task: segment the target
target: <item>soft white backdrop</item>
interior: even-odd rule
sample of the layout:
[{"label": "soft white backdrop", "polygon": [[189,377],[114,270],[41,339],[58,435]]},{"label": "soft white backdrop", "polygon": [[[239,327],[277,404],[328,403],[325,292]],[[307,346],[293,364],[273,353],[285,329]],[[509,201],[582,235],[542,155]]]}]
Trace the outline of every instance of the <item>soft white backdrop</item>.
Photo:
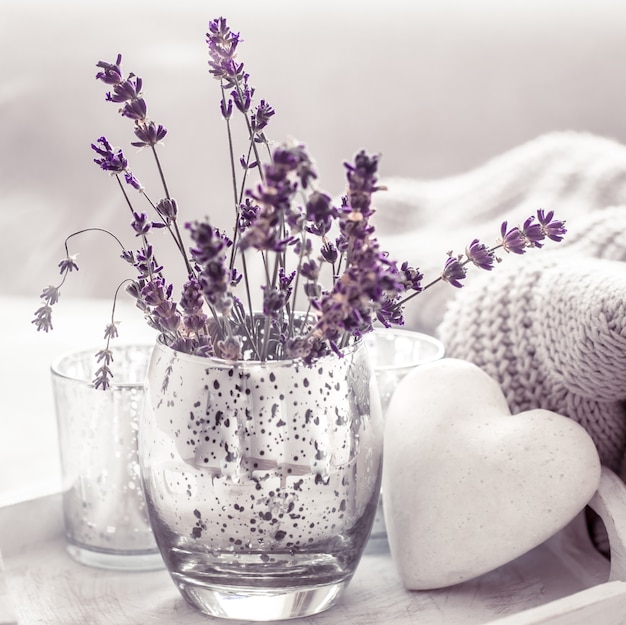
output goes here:
[{"label": "soft white backdrop", "polygon": [[[0,416],[0,489],[28,485],[56,472],[53,410],[47,380],[49,358],[66,347],[99,342],[108,306],[100,314],[91,306],[57,311],[58,336],[40,337],[29,323],[42,287],[57,279],[56,263],[63,255],[63,238],[72,231],[91,226],[108,227],[132,247],[127,210],[113,182],[93,164],[90,143],[103,134],[126,150],[136,175],[149,185],[153,179],[149,154],[129,147],[133,129],[104,98],[106,87],[94,80],[98,59],[113,60],[119,51],[124,54],[124,69],[142,75],[151,117],[170,130],[161,153],[171,188],[185,219],[209,215],[215,223],[229,228],[232,216],[224,126],[218,111],[218,85],[208,74],[204,34],[210,19],[224,14],[243,37],[240,52],[259,96],[268,99],[278,112],[267,133],[277,142],[293,136],[305,143],[318,163],[321,187],[336,195],[343,191],[343,163],[361,148],[382,154],[381,173],[384,177],[442,178],[465,172],[522,143],[552,130],[582,130],[626,142],[626,92],[622,62],[626,57],[626,4],[621,0],[443,0],[439,1],[367,0],[181,0],[174,2],[147,0],[0,0],[0,296],[22,296],[0,310],[7,341],[3,341]],[[112,295],[127,266],[115,258],[117,247],[101,235],[91,234],[76,242],[81,270],[63,290],[63,298]],[[161,262],[175,255],[160,253]]]},{"label": "soft white backdrop", "polygon": [[[94,81],[95,62],[124,53],[124,69],[142,75],[151,116],[170,130],[161,154],[171,188],[186,218],[209,216],[219,225],[230,227],[231,207],[224,126],[217,110],[218,85],[208,74],[204,37],[209,19],[223,14],[245,39],[239,50],[259,97],[267,98],[278,112],[267,134],[278,142],[292,135],[307,145],[318,163],[321,186],[334,195],[343,192],[343,163],[361,148],[382,154],[381,175],[435,178],[460,173],[546,131],[575,129],[626,140],[626,94],[622,67],[626,52],[626,3],[620,0],[412,0],[317,0],[313,2],[286,0],[183,0],[174,3],[144,0],[0,0],[0,212],[3,234],[0,250],[0,292],[37,297],[41,286],[56,280],[56,264],[63,254],[62,241],[67,233],[88,226],[110,227],[130,245],[127,211],[113,182],[91,162],[90,143],[102,134],[125,149],[137,176],[149,184],[153,167],[148,153],[138,153],[130,146],[132,124],[116,115],[115,106],[103,101],[105,86]],[[89,235],[76,243],[82,270],[64,293],[107,296],[113,291],[126,266],[112,258],[117,248],[100,235]]]}]

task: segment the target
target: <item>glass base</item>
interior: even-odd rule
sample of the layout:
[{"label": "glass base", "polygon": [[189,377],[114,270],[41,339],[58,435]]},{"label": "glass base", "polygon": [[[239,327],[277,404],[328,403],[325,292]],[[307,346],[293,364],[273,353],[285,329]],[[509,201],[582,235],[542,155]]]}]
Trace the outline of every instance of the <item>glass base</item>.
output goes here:
[{"label": "glass base", "polygon": [[135,552],[119,552],[113,553],[100,551],[96,551],[70,544],[68,544],[66,548],[70,556],[76,561],[84,565],[98,568],[125,571],[145,571],[163,569],[165,565],[159,551]]},{"label": "glass base", "polygon": [[183,576],[174,575],[180,592],[187,602],[205,614],[220,618],[251,621],[275,621],[303,617],[319,613],[333,606],[348,585],[348,580],[322,585],[287,588],[245,588],[234,586],[206,586],[186,580]]}]

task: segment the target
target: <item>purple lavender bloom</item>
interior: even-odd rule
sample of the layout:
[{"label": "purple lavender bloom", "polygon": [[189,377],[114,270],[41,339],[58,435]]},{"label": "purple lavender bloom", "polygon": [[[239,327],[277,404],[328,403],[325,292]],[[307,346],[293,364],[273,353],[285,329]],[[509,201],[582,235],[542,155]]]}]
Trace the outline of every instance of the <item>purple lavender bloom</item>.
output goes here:
[{"label": "purple lavender bloom", "polygon": [[244,74],[244,67],[243,63],[238,64],[232,59],[222,59],[218,61],[208,61],[211,68],[210,73],[214,75],[215,78],[224,82],[224,88],[230,88],[236,85],[238,81],[243,80]]},{"label": "purple lavender bloom", "polygon": [[314,259],[309,259],[308,261],[304,261],[301,265],[300,270],[300,274],[305,278],[309,280],[316,281],[319,277],[320,267]]},{"label": "purple lavender bloom", "polygon": [[76,255],[68,255],[67,257],[59,262],[58,265],[61,274],[68,273],[72,272],[74,270],[78,271],[79,268],[76,262]]},{"label": "purple lavender bloom", "polygon": [[378,167],[378,159],[377,155],[369,156],[363,150],[356,155],[354,164],[345,163],[349,187],[348,202],[350,208],[354,211],[361,212],[365,218],[369,217],[372,212],[370,207],[371,203],[371,195],[380,188],[377,184],[377,180],[376,175]]},{"label": "purple lavender bloom", "polygon": [[309,188],[310,181],[317,179],[318,176],[313,163],[307,153],[304,146],[300,145],[293,149],[298,156],[298,163],[296,172],[303,190]]},{"label": "purple lavender bloom", "polygon": [[36,325],[37,331],[43,330],[44,332],[48,332],[49,330],[53,330],[52,319],[52,309],[50,305],[46,304],[36,310],[35,315],[35,319],[31,322]]},{"label": "purple lavender bloom", "polygon": [[127,170],[124,175],[125,181],[128,185],[141,192],[144,190],[143,186],[137,178],[131,172]]},{"label": "purple lavender bloom", "polygon": [[355,239],[348,266],[341,278],[335,282],[332,291],[322,295],[319,304],[314,304],[321,314],[316,327],[319,332],[333,344],[345,331],[357,338],[371,330],[378,311],[386,304],[387,300],[396,298],[398,294],[404,291],[402,277],[393,263],[388,260],[387,255],[379,250],[376,241],[363,242],[359,239]]},{"label": "purple lavender bloom", "polygon": [[100,388],[106,391],[110,386],[110,380],[114,377],[112,372],[108,365],[104,365],[95,372],[95,377],[93,383],[96,389]]},{"label": "purple lavender bloom", "polygon": [[271,317],[275,317],[277,312],[285,306],[288,298],[285,292],[278,288],[267,287],[263,285],[262,287],[263,293],[263,314]]},{"label": "purple lavender bloom", "polygon": [[215,355],[214,349],[211,337],[207,335],[201,335],[196,339],[194,349],[192,353],[195,355],[202,357],[210,357]]},{"label": "purple lavender bloom", "polygon": [[232,297],[229,293],[229,289],[232,282],[232,273],[228,267],[224,251],[232,245],[232,241],[224,234],[205,222],[192,222],[185,224],[190,232],[195,245],[190,251],[193,259],[200,265],[197,277],[198,284],[207,302],[223,315],[229,314],[233,303]]},{"label": "purple lavender bloom", "polygon": [[113,352],[109,349],[101,349],[96,354],[96,362],[102,362],[106,365],[110,365],[114,361]]},{"label": "purple lavender bloom", "polygon": [[140,147],[153,146],[160,142],[167,134],[167,129],[160,124],[156,124],[151,121],[146,123],[137,124],[134,131],[135,136],[139,139],[139,141],[130,143],[135,147]]},{"label": "purple lavender bloom", "polygon": [[333,264],[337,261],[339,253],[336,246],[332,242],[328,241],[322,245],[320,252],[323,259],[328,263]]},{"label": "purple lavender bloom", "polygon": [[242,62],[238,64],[235,60],[236,52],[237,47],[240,41],[239,34],[231,31],[225,18],[219,18],[209,22],[209,32],[206,33],[206,39],[208,46],[210,58],[209,64],[210,68],[210,72],[215,78],[224,82],[224,87],[229,88],[233,87],[244,80],[244,67]]},{"label": "purple lavender bloom", "polygon": [[104,334],[104,338],[108,340],[109,339],[114,339],[118,337],[118,332],[117,327],[115,323],[110,323],[106,325]]},{"label": "purple lavender bloom", "polygon": [[493,251],[476,239],[474,239],[466,248],[465,253],[467,257],[473,264],[482,269],[487,270],[493,269],[495,259]]},{"label": "purple lavender bloom", "polygon": [[202,311],[203,307],[203,302],[202,293],[197,280],[198,279],[192,278],[186,282],[183,287],[183,291],[180,303],[181,307],[186,314],[196,314]]},{"label": "purple lavender bloom", "polygon": [[103,61],[99,61],[96,66],[104,70],[97,73],[96,78],[107,84],[111,84],[113,85],[119,83],[123,77],[121,70],[122,55],[118,53],[116,63],[110,63]]},{"label": "purple lavender bloom", "polygon": [[158,202],[156,206],[156,210],[160,216],[168,222],[172,221],[176,219],[178,213],[177,202],[172,198],[164,198]]},{"label": "purple lavender bloom", "polygon": [[241,272],[235,267],[233,267],[231,271],[231,287],[235,287],[240,283],[244,276],[242,272]]},{"label": "purple lavender bloom", "polygon": [[133,216],[134,218],[131,224],[132,227],[135,232],[135,236],[145,236],[150,230],[152,225],[148,218],[147,214],[143,213],[138,213],[133,210]]},{"label": "purple lavender bloom", "polygon": [[51,285],[47,286],[49,287],[44,288],[40,296],[40,298],[46,302],[50,306],[55,304],[58,302],[60,295],[59,287]]},{"label": "purple lavender bloom", "polygon": [[232,99],[228,98],[228,100],[222,99],[220,103],[220,110],[222,115],[225,120],[229,120],[232,115],[233,109],[233,104]]},{"label": "purple lavender bloom", "polygon": [[507,221],[504,221],[501,226],[501,244],[505,251],[520,254],[524,254],[526,250],[526,240],[518,227],[514,227],[507,231],[508,226]]},{"label": "purple lavender bloom", "polygon": [[246,198],[244,203],[240,203],[239,221],[238,226],[239,232],[243,232],[248,229],[255,220],[260,210],[259,206],[252,202],[251,198]]},{"label": "purple lavender bloom", "polygon": [[227,23],[226,18],[221,17],[210,21],[209,26],[209,31],[206,35],[210,50],[213,53],[219,58],[234,58],[237,46],[239,42],[239,33],[233,33]]},{"label": "purple lavender bloom", "polygon": [[234,104],[239,111],[244,114],[248,112],[250,108],[254,92],[254,88],[249,87],[248,82],[249,74],[243,74],[243,83],[238,85],[237,88],[232,90],[230,95]]},{"label": "purple lavender bloom", "polygon": [[535,218],[532,216],[525,220],[524,224],[520,229],[521,234],[525,238],[527,247],[533,247],[540,248],[544,245],[541,242],[546,238],[540,223],[535,223]]},{"label": "purple lavender bloom", "polygon": [[291,286],[298,272],[294,271],[288,274],[285,271],[283,267],[279,268],[278,276],[279,288],[284,291],[288,293],[288,297],[291,293]]},{"label": "purple lavender bloom", "polygon": [[325,193],[314,191],[307,200],[306,205],[306,216],[309,221],[314,222],[321,222],[336,216],[337,212],[332,205],[331,197]]},{"label": "purple lavender bloom", "polygon": [[194,278],[191,279],[185,283],[180,303],[181,308],[183,311],[183,323],[185,328],[189,331],[197,334],[205,328],[207,317],[203,312],[203,296],[198,281]]},{"label": "purple lavender bloom", "polygon": [[310,299],[314,299],[319,298],[322,292],[321,286],[316,282],[307,282],[303,288],[305,295]]},{"label": "purple lavender bloom", "polygon": [[410,266],[407,261],[402,263],[400,270],[406,290],[412,290],[418,292],[422,290],[421,282],[424,276],[419,270]]},{"label": "purple lavender bloom", "polygon": [[185,226],[190,232],[195,245],[190,251],[194,260],[198,262],[200,265],[204,265],[222,255],[223,251],[232,245],[232,241],[223,233],[208,223],[195,221],[186,223]]},{"label": "purple lavender bloom", "polygon": [[143,98],[138,98],[128,102],[121,108],[121,115],[130,119],[137,121],[142,121],[146,119],[147,113],[147,106]]},{"label": "purple lavender bloom", "polygon": [[132,281],[127,285],[125,289],[128,294],[132,297],[137,300],[141,298],[141,287],[136,281]]},{"label": "purple lavender bloom", "polygon": [[387,298],[382,302],[377,314],[377,318],[385,327],[400,326],[404,325],[404,320],[402,308],[398,303],[396,299]]},{"label": "purple lavender bloom", "polygon": [[[91,148],[101,157],[94,159],[94,162],[100,166],[103,170],[115,173],[121,173],[127,170],[128,163],[121,149],[120,148],[114,149],[105,137],[101,136],[95,144],[91,144]],[[99,143],[102,147],[97,146]]]},{"label": "purple lavender bloom", "polygon": [[348,250],[349,244],[349,240],[346,235],[342,233],[336,239],[336,248],[340,254],[346,254]]},{"label": "purple lavender bloom", "polygon": [[167,288],[163,279],[159,277],[147,282],[141,291],[141,296],[144,302],[150,306],[157,306],[168,299],[168,295],[166,291]]},{"label": "purple lavender bloom", "polygon": [[284,252],[292,241],[292,237],[280,237],[280,232],[276,216],[270,213],[269,215],[265,211],[258,215],[254,222],[242,235],[239,241],[239,248],[243,251],[252,248],[262,251],[270,251],[278,253]]},{"label": "purple lavender bloom", "polygon": [[553,220],[554,211],[550,211],[546,214],[542,208],[537,211],[537,218],[540,224],[543,233],[550,239],[556,242],[560,242],[567,231],[565,228],[565,222],[560,220]]},{"label": "purple lavender bloom", "polygon": [[242,155],[239,162],[242,167],[242,168],[247,170],[256,168],[258,165],[258,161],[255,161],[257,160],[251,161],[247,160],[246,156]]},{"label": "purple lavender bloom", "polygon": [[241,341],[240,337],[230,336],[225,339],[217,342],[216,346],[220,356],[224,359],[233,361],[241,359]]},{"label": "purple lavender bloom", "polygon": [[108,93],[106,97],[107,101],[118,103],[130,101],[140,98],[142,85],[142,79],[132,75],[127,79],[116,83],[114,87],[113,93]]},{"label": "purple lavender bloom", "polygon": [[287,338],[285,345],[285,352],[288,357],[294,359],[305,359],[310,353],[311,349],[312,337],[304,336],[296,336]]},{"label": "purple lavender bloom", "polygon": [[156,275],[162,271],[163,267],[158,265],[155,259],[152,246],[148,245],[148,246],[138,251],[136,256],[135,267],[139,270],[142,277],[148,277]]},{"label": "purple lavender bloom", "polygon": [[[291,183],[284,175],[281,179],[278,174],[279,170],[271,165],[264,166],[266,184],[259,184],[255,191],[249,190],[247,195],[260,204],[267,219],[278,211],[285,215],[291,205],[291,200],[296,191],[296,185]],[[278,219],[272,220],[278,223]]]},{"label": "purple lavender bloom", "polygon": [[112,351],[107,348],[106,349],[100,350],[96,354],[96,361],[103,364],[96,372],[95,378],[93,382],[96,389],[101,387],[105,391],[110,385],[110,381],[113,376],[110,366],[114,360]]},{"label": "purple lavender bloom", "polygon": [[464,285],[460,281],[466,277],[466,270],[462,265],[457,257],[450,256],[447,260],[441,278],[456,288],[460,288]]},{"label": "purple lavender bloom", "polygon": [[275,110],[264,100],[261,100],[257,106],[255,112],[252,113],[251,118],[251,127],[254,132],[259,133],[264,129],[265,129],[269,122],[271,117],[275,114]]},{"label": "purple lavender bloom", "polygon": [[157,307],[153,309],[152,313],[160,328],[173,333],[177,331],[180,325],[181,320],[181,316],[177,311],[177,307],[175,303],[171,301],[162,301]]},{"label": "purple lavender bloom", "polygon": [[122,259],[130,264],[134,264],[135,260],[133,252],[129,250],[123,250],[122,254],[120,256]]}]

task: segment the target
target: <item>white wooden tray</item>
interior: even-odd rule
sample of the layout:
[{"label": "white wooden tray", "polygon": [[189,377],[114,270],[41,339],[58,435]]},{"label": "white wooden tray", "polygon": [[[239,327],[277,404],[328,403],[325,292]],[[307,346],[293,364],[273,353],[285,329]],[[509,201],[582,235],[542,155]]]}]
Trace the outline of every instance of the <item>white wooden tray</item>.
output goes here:
[{"label": "white wooden tray", "polygon": [[[626,487],[612,472],[603,469],[601,485],[591,504],[603,520],[608,530],[611,549],[611,564],[594,549],[588,537],[582,515],[547,542],[509,564],[469,582],[445,590],[412,592],[403,589],[387,550],[366,554],[348,590],[337,606],[322,614],[289,622],[294,624],[327,625],[475,625],[626,625]],[[144,573],[122,573],[94,569],[78,565],[66,555],[62,531],[60,497],[55,495],[0,509],[0,542],[4,555],[4,576],[0,571],[0,624],[93,625],[195,625],[226,622],[203,616],[186,605],[164,570]]]}]

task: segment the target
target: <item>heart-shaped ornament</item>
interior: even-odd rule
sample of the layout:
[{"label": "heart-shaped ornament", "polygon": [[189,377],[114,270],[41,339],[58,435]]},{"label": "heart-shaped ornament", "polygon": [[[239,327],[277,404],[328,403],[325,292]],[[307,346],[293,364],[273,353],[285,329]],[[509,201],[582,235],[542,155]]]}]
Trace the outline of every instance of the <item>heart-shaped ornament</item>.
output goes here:
[{"label": "heart-shaped ornament", "polygon": [[512,415],[498,383],[478,367],[466,361],[448,358],[416,368],[403,379],[394,394],[386,416],[383,481],[384,514],[392,557],[404,584],[409,589],[431,589],[449,586],[476,577],[510,561],[540,544],[568,524],[587,504],[597,489],[600,477],[600,462],[595,445],[584,429],[572,420],[556,413],[538,409]]}]

